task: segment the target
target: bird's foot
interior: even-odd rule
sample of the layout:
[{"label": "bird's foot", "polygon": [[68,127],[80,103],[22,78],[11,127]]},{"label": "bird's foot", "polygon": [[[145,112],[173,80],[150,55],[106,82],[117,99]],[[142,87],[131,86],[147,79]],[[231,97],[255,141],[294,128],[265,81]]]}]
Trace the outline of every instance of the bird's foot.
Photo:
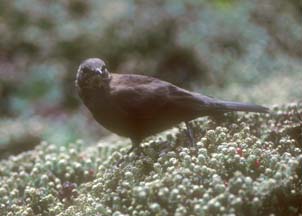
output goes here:
[{"label": "bird's foot", "polygon": [[[141,153],[142,154],[145,156],[147,156],[147,155],[144,151],[142,147],[138,145],[139,146],[133,145],[132,145],[130,149],[126,152],[127,155],[131,154],[131,152],[135,151],[139,157]],[[117,167],[118,166],[124,161],[124,158],[120,159],[117,163]]]},{"label": "bird's foot", "polygon": [[141,146],[132,146],[127,152],[128,156],[131,152],[135,151],[139,154],[143,153],[141,154],[145,155],[146,155],[146,154]]},{"label": "bird's foot", "polygon": [[[132,147],[125,153],[128,155],[135,150],[135,147],[134,146],[130,146]],[[119,166],[125,159],[126,158],[121,158],[117,163],[116,165]]]},{"label": "bird's foot", "polygon": [[135,148],[133,145],[127,152],[128,156],[131,152],[133,152]]}]

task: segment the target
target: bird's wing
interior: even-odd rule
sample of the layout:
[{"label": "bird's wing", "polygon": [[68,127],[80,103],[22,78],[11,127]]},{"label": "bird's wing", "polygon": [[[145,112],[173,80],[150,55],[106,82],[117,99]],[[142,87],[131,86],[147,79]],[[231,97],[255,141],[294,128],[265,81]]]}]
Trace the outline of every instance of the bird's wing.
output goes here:
[{"label": "bird's wing", "polygon": [[[208,101],[204,101],[193,93],[177,87],[171,84],[154,78],[138,76],[136,75],[131,77],[131,79],[124,79],[127,81],[118,80],[114,86],[111,92],[111,97],[116,105],[122,110],[130,115],[135,118],[139,118],[148,119],[156,117],[162,113],[166,113],[170,111],[176,114],[191,111],[196,111],[196,113],[201,111],[203,106],[205,109]],[[145,79],[142,82],[142,78],[147,78]]]},{"label": "bird's wing", "polygon": [[236,102],[224,101],[185,90],[169,83],[164,81],[149,77],[137,75],[120,75],[120,77],[113,80],[113,88],[111,92],[111,97],[114,103],[124,113],[134,119],[151,119],[155,118],[170,119],[175,119],[175,115],[180,120],[188,120],[200,116],[211,115],[214,113],[220,113],[232,111],[264,112],[267,112],[267,108],[258,105]]}]

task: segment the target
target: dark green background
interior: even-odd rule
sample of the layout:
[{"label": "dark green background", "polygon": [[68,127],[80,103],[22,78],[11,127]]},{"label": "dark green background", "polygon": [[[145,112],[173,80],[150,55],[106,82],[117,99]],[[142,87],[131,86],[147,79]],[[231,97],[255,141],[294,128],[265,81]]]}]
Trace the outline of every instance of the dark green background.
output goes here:
[{"label": "dark green background", "polygon": [[[43,140],[61,145],[80,138],[91,143],[108,133],[96,124],[86,109],[81,104],[74,87],[74,81],[77,68],[81,61],[90,57],[100,57],[106,61],[111,72],[122,73],[137,73],[155,76],[191,90],[205,93],[220,98],[254,102],[269,105],[298,101],[301,97],[302,68],[301,64],[302,48],[302,27],[301,23],[302,5],[301,0],[256,0],[252,1],[226,0],[204,1],[159,1],[123,1],[119,0],[87,1],[16,0],[12,1],[1,1],[0,6],[0,130],[0,145],[4,154],[22,150]],[[14,149],[8,146],[20,146],[19,150]]]}]

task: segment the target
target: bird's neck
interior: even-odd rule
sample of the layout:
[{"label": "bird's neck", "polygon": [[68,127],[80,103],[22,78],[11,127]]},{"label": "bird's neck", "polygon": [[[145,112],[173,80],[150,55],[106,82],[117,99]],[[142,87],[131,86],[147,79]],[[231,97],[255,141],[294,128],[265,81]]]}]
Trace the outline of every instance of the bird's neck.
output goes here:
[{"label": "bird's neck", "polygon": [[79,89],[79,93],[81,98],[88,103],[91,103],[92,101],[99,100],[103,100],[107,99],[109,95],[110,89],[109,85],[107,86],[103,86],[105,85],[93,88],[81,88]]}]

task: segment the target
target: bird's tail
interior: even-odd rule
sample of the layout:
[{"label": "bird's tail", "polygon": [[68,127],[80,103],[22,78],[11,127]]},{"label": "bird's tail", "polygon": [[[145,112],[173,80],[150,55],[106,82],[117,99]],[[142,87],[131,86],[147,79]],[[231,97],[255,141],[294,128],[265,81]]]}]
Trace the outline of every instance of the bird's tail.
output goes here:
[{"label": "bird's tail", "polygon": [[239,102],[225,101],[219,100],[217,104],[218,105],[217,108],[220,109],[225,112],[232,111],[237,111],[252,112],[267,113],[269,112],[269,108],[262,106],[254,104],[248,103]]}]

